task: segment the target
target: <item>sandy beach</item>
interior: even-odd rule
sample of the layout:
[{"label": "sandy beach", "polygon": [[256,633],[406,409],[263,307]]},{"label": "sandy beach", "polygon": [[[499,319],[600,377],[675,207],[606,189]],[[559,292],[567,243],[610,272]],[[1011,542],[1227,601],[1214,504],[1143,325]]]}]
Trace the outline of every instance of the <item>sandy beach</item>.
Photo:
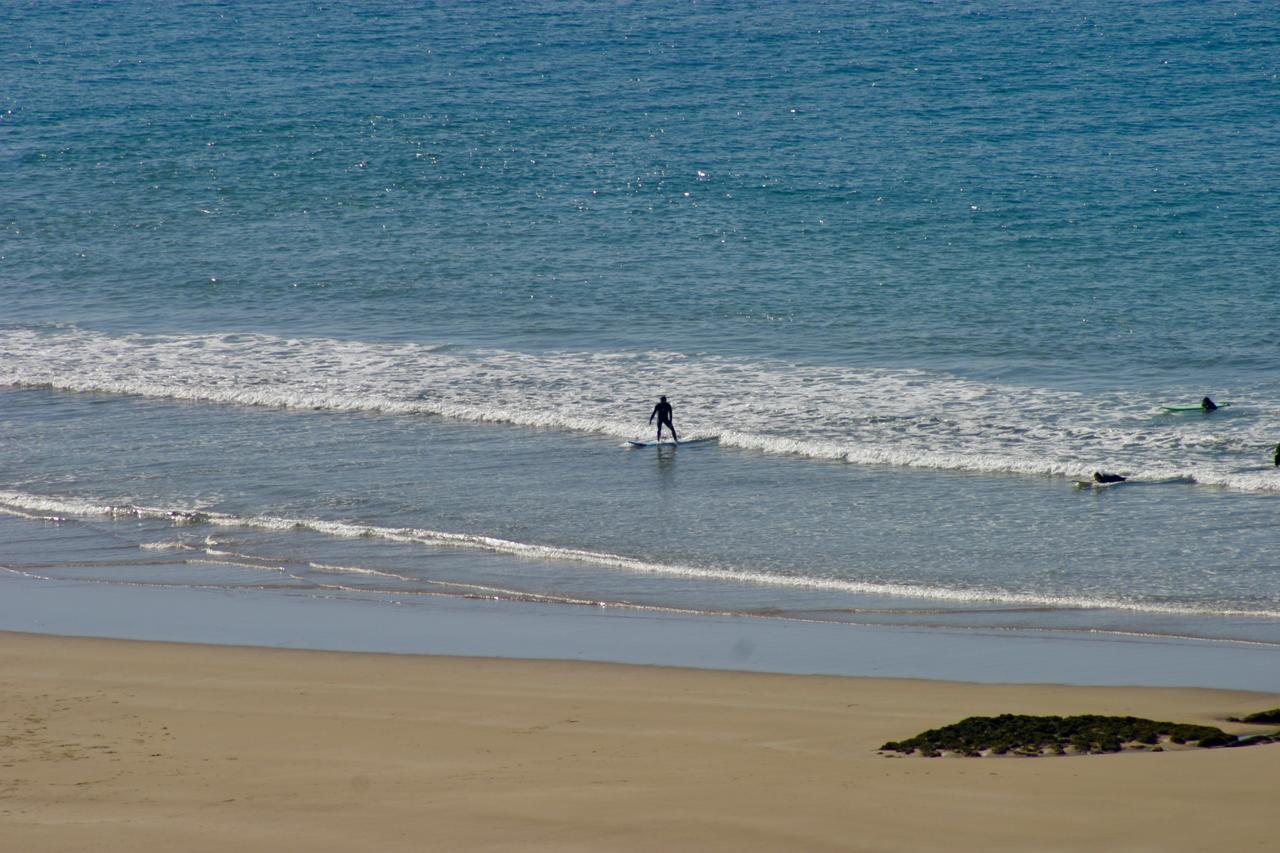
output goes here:
[{"label": "sandy beach", "polygon": [[974,713],[1131,714],[1250,731],[1223,718],[1280,705],[1277,695],[1196,689],[976,685],[929,681],[776,675],[599,664],[295,651],[0,634],[4,730],[0,732],[0,833],[11,850],[656,850],[1263,850],[1274,841],[1273,783],[1280,773],[1280,746],[1035,759],[890,757],[876,751],[879,745]]}]

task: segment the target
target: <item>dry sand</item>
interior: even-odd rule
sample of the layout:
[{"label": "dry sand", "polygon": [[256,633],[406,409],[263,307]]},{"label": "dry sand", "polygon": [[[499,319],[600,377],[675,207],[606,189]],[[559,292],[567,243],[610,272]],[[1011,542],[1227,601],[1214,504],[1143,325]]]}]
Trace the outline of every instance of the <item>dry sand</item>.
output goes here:
[{"label": "dry sand", "polygon": [[820,850],[914,851],[929,850],[1234,851],[1274,849],[1279,825],[1273,795],[1280,778],[1280,746],[1047,758],[895,758],[877,753],[878,745],[971,715],[1007,712],[1130,714],[1258,732],[1258,727],[1223,725],[1223,717],[1280,706],[1280,696],[1207,690],[978,685],[921,681],[767,675],[596,664],[283,651],[0,634],[0,848],[7,851]]}]

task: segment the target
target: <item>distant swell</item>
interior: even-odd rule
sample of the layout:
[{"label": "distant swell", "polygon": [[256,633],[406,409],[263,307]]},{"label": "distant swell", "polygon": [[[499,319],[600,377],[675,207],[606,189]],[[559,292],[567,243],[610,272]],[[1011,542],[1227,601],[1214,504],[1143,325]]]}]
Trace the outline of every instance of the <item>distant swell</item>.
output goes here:
[{"label": "distant swell", "polygon": [[1190,482],[1264,492],[1280,491],[1280,474],[1267,463],[1280,408],[1267,388],[1240,393],[1238,406],[1214,418],[1165,416],[1160,408],[1175,392],[1082,394],[1065,390],[986,384],[919,370],[863,369],[672,353],[525,353],[497,350],[449,351],[436,346],[248,335],[113,336],[66,328],[0,331],[0,385],[274,408],[423,415],[631,438],[649,434],[645,419],[656,393],[673,394],[682,435],[719,438],[721,446],[817,459],[927,469],[1084,478],[1100,467],[1148,482]]},{"label": "distant swell", "polygon": [[[1280,610],[1224,610],[1109,599],[1026,594],[993,589],[962,589],[906,584],[876,583],[767,572],[658,563],[621,555],[510,540],[480,534],[437,531],[418,528],[394,528],[339,521],[261,515],[246,517],[187,508],[164,508],[106,504],[0,490],[0,511],[17,516],[55,521],[69,517],[143,518],[169,521],[175,524],[277,530],[303,530],[344,538],[372,537],[394,542],[469,549],[529,559],[579,562],[621,571],[770,586],[956,602],[982,602],[1056,608],[1083,608],[1177,615],[1242,616],[1280,619]],[[355,567],[319,566],[321,571],[372,572]]]}]

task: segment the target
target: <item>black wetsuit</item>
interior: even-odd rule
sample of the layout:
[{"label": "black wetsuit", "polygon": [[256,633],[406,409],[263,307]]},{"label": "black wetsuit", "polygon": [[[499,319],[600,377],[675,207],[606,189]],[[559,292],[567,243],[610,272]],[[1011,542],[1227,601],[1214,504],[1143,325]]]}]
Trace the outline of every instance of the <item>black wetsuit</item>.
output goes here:
[{"label": "black wetsuit", "polygon": [[661,435],[664,424],[670,430],[673,440],[678,442],[678,437],[672,421],[673,408],[667,401],[663,400],[656,404],[649,420],[651,424],[656,416],[658,421],[657,430],[657,440],[661,441]]}]

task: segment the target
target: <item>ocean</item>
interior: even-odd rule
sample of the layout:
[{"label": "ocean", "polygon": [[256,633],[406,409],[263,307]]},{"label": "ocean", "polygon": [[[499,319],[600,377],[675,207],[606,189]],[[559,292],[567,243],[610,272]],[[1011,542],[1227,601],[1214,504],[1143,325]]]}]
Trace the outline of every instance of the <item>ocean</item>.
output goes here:
[{"label": "ocean", "polygon": [[[112,591],[217,590],[245,602],[275,596],[416,608],[469,599],[548,609],[567,622],[602,611],[1006,635],[1194,641],[1260,649],[1280,647],[1280,388],[1280,20],[1265,2],[781,3],[6,3],[0,10],[0,159],[8,176],[0,226],[0,580]],[[681,437],[713,440],[680,448],[633,448],[660,393],[671,399]],[[1077,485],[1098,470],[1129,478],[1106,489]],[[1190,412],[1206,394],[1227,407]]]}]

